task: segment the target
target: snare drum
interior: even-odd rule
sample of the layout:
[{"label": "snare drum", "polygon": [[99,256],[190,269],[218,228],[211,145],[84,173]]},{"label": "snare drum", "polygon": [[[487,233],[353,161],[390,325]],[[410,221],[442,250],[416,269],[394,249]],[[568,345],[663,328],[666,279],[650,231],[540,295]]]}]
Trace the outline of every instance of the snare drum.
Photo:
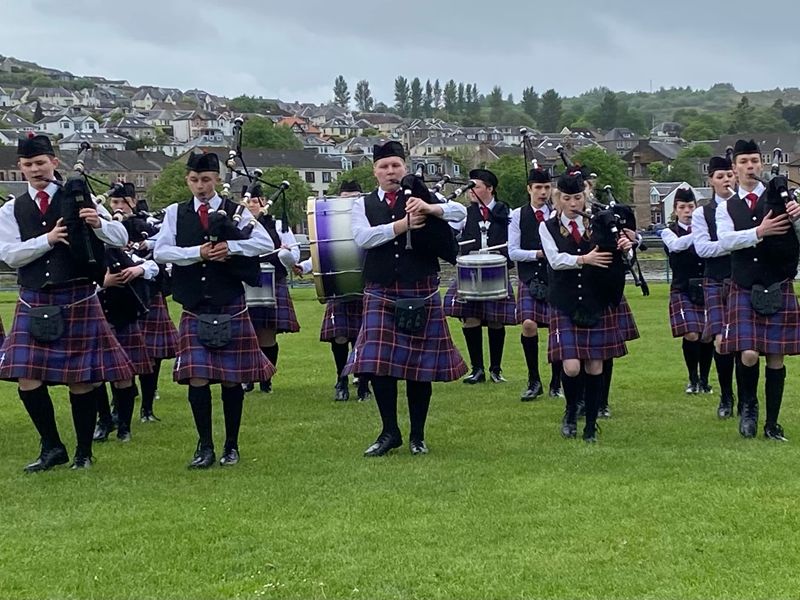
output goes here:
[{"label": "snare drum", "polygon": [[260,269],[259,286],[255,287],[244,284],[245,292],[245,302],[248,307],[264,307],[273,308],[276,306],[275,287],[275,267],[268,263],[260,263]]},{"label": "snare drum", "polygon": [[363,291],[363,266],[364,254],[353,239],[351,220],[354,197],[328,197],[326,198],[308,198],[307,210],[312,270],[318,300],[322,303],[338,299],[353,299],[361,296]]},{"label": "snare drum", "polygon": [[508,298],[508,265],[505,256],[498,254],[471,254],[458,257],[456,266],[457,274],[457,293],[459,300],[472,301],[500,300]]}]

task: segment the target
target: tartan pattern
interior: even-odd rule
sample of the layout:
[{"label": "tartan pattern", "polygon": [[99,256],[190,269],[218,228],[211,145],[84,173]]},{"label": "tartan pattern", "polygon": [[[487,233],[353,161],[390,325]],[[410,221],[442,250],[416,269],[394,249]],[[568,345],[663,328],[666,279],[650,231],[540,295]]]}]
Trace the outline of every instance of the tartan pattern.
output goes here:
[{"label": "tartan pattern", "polygon": [[130,360],[131,367],[135,375],[149,374],[153,372],[153,363],[146,346],[144,337],[140,326],[138,322],[134,322],[118,330],[112,327],[116,338]]},{"label": "tartan pattern", "polygon": [[517,289],[517,296],[516,311],[518,324],[522,324],[526,320],[530,320],[536,322],[539,327],[547,327],[549,324],[549,304],[544,300],[538,300],[532,296],[528,285],[520,280]]},{"label": "tartan pattern", "polygon": [[[369,283],[365,289],[363,322],[355,347],[342,374],[362,373],[388,376],[411,381],[454,381],[467,373],[467,366],[453,343],[438,293],[438,276],[431,276],[410,284],[396,283],[386,287]],[[394,324],[394,300],[402,298],[416,298],[427,297],[427,325],[422,335],[409,335],[396,330]]]},{"label": "tartan pattern", "polygon": [[731,279],[726,279],[721,282],[714,279],[705,278],[703,282],[705,305],[705,325],[702,337],[704,339],[712,339],[718,334],[723,333],[728,301],[731,285]]},{"label": "tartan pattern", "polygon": [[159,292],[152,295],[149,311],[145,317],[139,320],[139,322],[148,354],[151,359],[161,359],[174,358],[177,352],[178,336],[176,327],[170,317],[163,294]]},{"label": "tartan pattern", "polygon": [[616,308],[616,315],[618,326],[622,334],[624,340],[627,341],[638,339],[640,336],[635,320],[634,316],[625,296],[623,295],[619,304]]},{"label": "tartan pattern", "polygon": [[363,298],[358,298],[353,300],[343,301],[331,300],[326,303],[324,316],[321,324],[320,341],[331,341],[338,337],[343,337],[349,340],[356,340],[362,323]]},{"label": "tartan pattern", "polygon": [[289,292],[288,284],[284,280],[275,282],[276,307],[272,308],[261,306],[247,308],[255,330],[268,329],[273,330],[277,333],[290,333],[299,332],[300,328]]},{"label": "tartan pattern", "polygon": [[20,378],[38,380],[52,385],[109,381],[113,382],[130,380],[134,374],[128,357],[114,335],[106,319],[93,285],[74,285],[51,291],[20,288],[20,298],[32,306],[59,305],[63,307],[81,301],[62,310],[65,326],[64,333],[60,339],[50,343],[36,342],[28,332],[29,324],[28,307],[19,300],[17,304],[12,327],[0,350],[0,379],[15,381]]},{"label": "tartan pattern", "polygon": [[599,323],[595,327],[589,328],[576,327],[567,314],[555,307],[551,306],[548,339],[548,362],[572,359],[589,360],[602,360],[621,357],[627,354],[626,344],[617,321],[616,311],[608,306],[604,312]]},{"label": "tartan pattern", "polygon": [[253,326],[245,309],[244,294],[230,304],[223,307],[215,307],[203,305],[196,307],[193,314],[216,313],[239,314],[231,320],[232,341],[225,348],[213,350],[202,345],[197,336],[197,318],[185,311],[182,314],[179,327],[179,345],[173,372],[173,380],[186,385],[190,378],[209,379],[212,383],[227,382],[244,383],[267,380],[275,373],[275,368],[266,358],[259,347]]},{"label": "tartan pattern", "polygon": [[5,331],[2,319],[0,319],[0,345],[2,345],[2,344],[5,339]]},{"label": "tartan pattern", "polygon": [[737,286],[734,281],[731,285],[731,291],[728,302],[721,346],[722,353],[750,350],[754,350],[761,354],[794,355],[800,354],[800,311],[792,282],[788,281],[782,284],[782,309],[774,315],[768,316],[758,315],[751,307],[750,301],[751,291]]},{"label": "tartan pattern", "polygon": [[475,318],[485,322],[499,322],[505,325],[517,325],[516,305],[512,286],[508,283],[508,297],[502,300],[469,301],[461,302],[456,299],[457,281],[453,281],[446,293],[444,299],[444,315],[460,319]]},{"label": "tartan pattern", "polygon": [[690,301],[687,294],[676,290],[670,290],[669,303],[669,307],[670,325],[673,337],[677,338],[689,333],[703,334],[705,323],[705,308],[694,304]]}]

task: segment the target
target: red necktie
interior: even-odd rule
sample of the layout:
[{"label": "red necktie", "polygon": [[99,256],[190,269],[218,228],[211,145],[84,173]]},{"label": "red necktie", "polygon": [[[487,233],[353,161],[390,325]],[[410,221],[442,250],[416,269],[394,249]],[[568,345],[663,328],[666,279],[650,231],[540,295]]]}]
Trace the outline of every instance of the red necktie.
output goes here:
[{"label": "red necktie", "polygon": [[488,220],[489,216],[489,210],[487,206],[483,204],[479,204],[482,218],[484,221]]},{"label": "red necktie", "polygon": [[752,193],[748,193],[745,197],[748,202],[751,212],[755,210],[756,205],[758,198],[758,197],[755,193],[751,192]]},{"label": "red necktie", "polygon": [[690,233],[692,232],[692,228],[690,224],[687,228],[687,232]]},{"label": "red necktie", "polygon": [[580,233],[576,222],[573,220],[569,222],[570,227],[572,236],[576,243],[579,244],[581,243],[582,237]]},{"label": "red necktie", "polygon": [[394,206],[397,198],[397,191],[394,191],[390,192],[385,192],[385,199],[390,209],[393,209]]},{"label": "red necktie", "polygon": [[36,200],[39,206],[41,214],[43,215],[47,212],[49,205],[49,197],[48,193],[42,190],[36,194]]},{"label": "red necktie", "polygon": [[540,221],[540,223],[544,221],[544,215],[542,210],[536,210],[535,213],[536,218],[539,223]]},{"label": "red necktie", "polygon": [[201,224],[204,230],[208,230],[209,225],[208,208],[208,204],[202,202],[198,209],[198,213]]}]

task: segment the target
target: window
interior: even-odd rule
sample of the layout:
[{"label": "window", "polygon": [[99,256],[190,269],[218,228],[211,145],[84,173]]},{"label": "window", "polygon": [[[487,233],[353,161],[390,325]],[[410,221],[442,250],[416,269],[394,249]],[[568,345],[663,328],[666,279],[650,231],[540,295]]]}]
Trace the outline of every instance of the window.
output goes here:
[{"label": "window", "polygon": [[453,167],[453,174],[457,176],[460,175],[460,167],[458,164],[454,164]]},{"label": "window", "polygon": [[432,153],[432,146],[427,146],[427,153],[430,154]]},{"label": "window", "polygon": [[65,121],[61,123],[61,128],[64,129],[70,129],[70,122],[66,121]]},{"label": "window", "polygon": [[322,173],[322,182],[325,183],[331,183],[331,173],[326,171]]},{"label": "window", "polygon": [[437,170],[437,165],[433,164],[428,164],[427,167],[427,173],[430,175],[434,175],[437,173],[438,169]]},{"label": "window", "polygon": [[137,188],[144,188],[146,184],[145,177],[143,174],[138,174],[136,177],[136,184]]},{"label": "window", "polygon": [[305,181],[308,183],[315,183],[315,173],[312,171],[308,171],[306,172],[305,173]]}]

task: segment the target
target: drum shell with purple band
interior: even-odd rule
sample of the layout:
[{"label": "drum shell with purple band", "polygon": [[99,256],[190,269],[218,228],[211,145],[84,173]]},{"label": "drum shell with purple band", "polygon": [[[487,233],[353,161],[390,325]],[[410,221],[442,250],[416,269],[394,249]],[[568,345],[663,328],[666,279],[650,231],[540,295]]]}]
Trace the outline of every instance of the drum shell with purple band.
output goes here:
[{"label": "drum shell with purple band", "polygon": [[156,360],[174,358],[177,352],[178,339],[177,330],[169,314],[164,297],[161,292],[152,294],[148,314],[139,321],[149,358]]},{"label": "drum shell with purple band", "polygon": [[511,297],[513,302],[513,292],[509,285],[507,258],[499,254],[479,253],[458,257],[456,267],[456,283],[459,300],[473,301],[502,300]]},{"label": "drum shell with purple band", "polygon": [[728,298],[730,294],[731,280],[727,279],[720,281],[706,277],[703,282],[704,297],[705,303],[705,326],[703,332],[702,338],[710,340],[723,332],[726,317]]},{"label": "drum shell with purple band", "polygon": [[307,208],[312,271],[318,300],[323,304],[329,300],[353,298],[361,295],[363,288],[363,270],[364,254],[354,241],[352,231],[352,209],[355,197],[329,197],[327,198],[309,198]]},{"label": "drum shell with purple band", "polygon": [[690,333],[702,334],[705,327],[705,308],[692,303],[687,294],[676,290],[671,290],[669,298],[669,310],[671,331],[674,338],[680,337]]},{"label": "drum shell with purple band", "polygon": [[497,300],[467,301],[461,300],[457,288],[459,283],[455,280],[448,289],[444,298],[444,312],[446,316],[462,319],[473,318],[478,319],[483,322],[497,322],[507,325],[517,325],[517,313],[512,286],[507,283],[506,295],[503,299]]},{"label": "drum shell with purple band", "polygon": [[117,339],[130,360],[131,367],[136,375],[149,374],[153,372],[153,364],[152,359],[149,354],[141,328],[138,322],[134,322],[119,328],[112,328]]},{"label": "drum shell with purple band", "polygon": [[353,300],[342,300],[328,301],[326,304],[324,317],[322,321],[320,333],[320,341],[329,342],[339,338],[345,338],[349,340],[356,340],[362,324],[363,298],[357,298]]},{"label": "drum shell with purple band", "polygon": [[245,303],[249,308],[260,307],[274,308],[276,305],[276,285],[275,270],[274,266],[263,261],[260,265],[259,286],[256,287],[243,283],[245,291]]},{"label": "drum shell with purple band", "polygon": [[587,360],[603,360],[620,357],[627,354],[626,344],[616,318],[616,310],[610,307],[605,309],[598,324],[591,328],[576,327],[567,314],[555,307],[550,306],[550,320],[548,336],[548,362],[574,359]]},{"label": "drum shell with purple band", "polygon": [[300,331],[300,327],[290,294],[287,282],[283,279],[276,282],[275,287],[275,302],[273,306],[248,306],[250,319],[255,329],[268,329],[280,333],[294,333]]},{"label": "drum shell with purple band", "polygon": [[546,300],[535,299],[530,292],[529,285],[519,280],[517,290],[517,298],[516,309],[517,323],[521,324],[526,320],[530,320],[536,322],[538,327],[549,327],[549,315],[550,307]]}]

